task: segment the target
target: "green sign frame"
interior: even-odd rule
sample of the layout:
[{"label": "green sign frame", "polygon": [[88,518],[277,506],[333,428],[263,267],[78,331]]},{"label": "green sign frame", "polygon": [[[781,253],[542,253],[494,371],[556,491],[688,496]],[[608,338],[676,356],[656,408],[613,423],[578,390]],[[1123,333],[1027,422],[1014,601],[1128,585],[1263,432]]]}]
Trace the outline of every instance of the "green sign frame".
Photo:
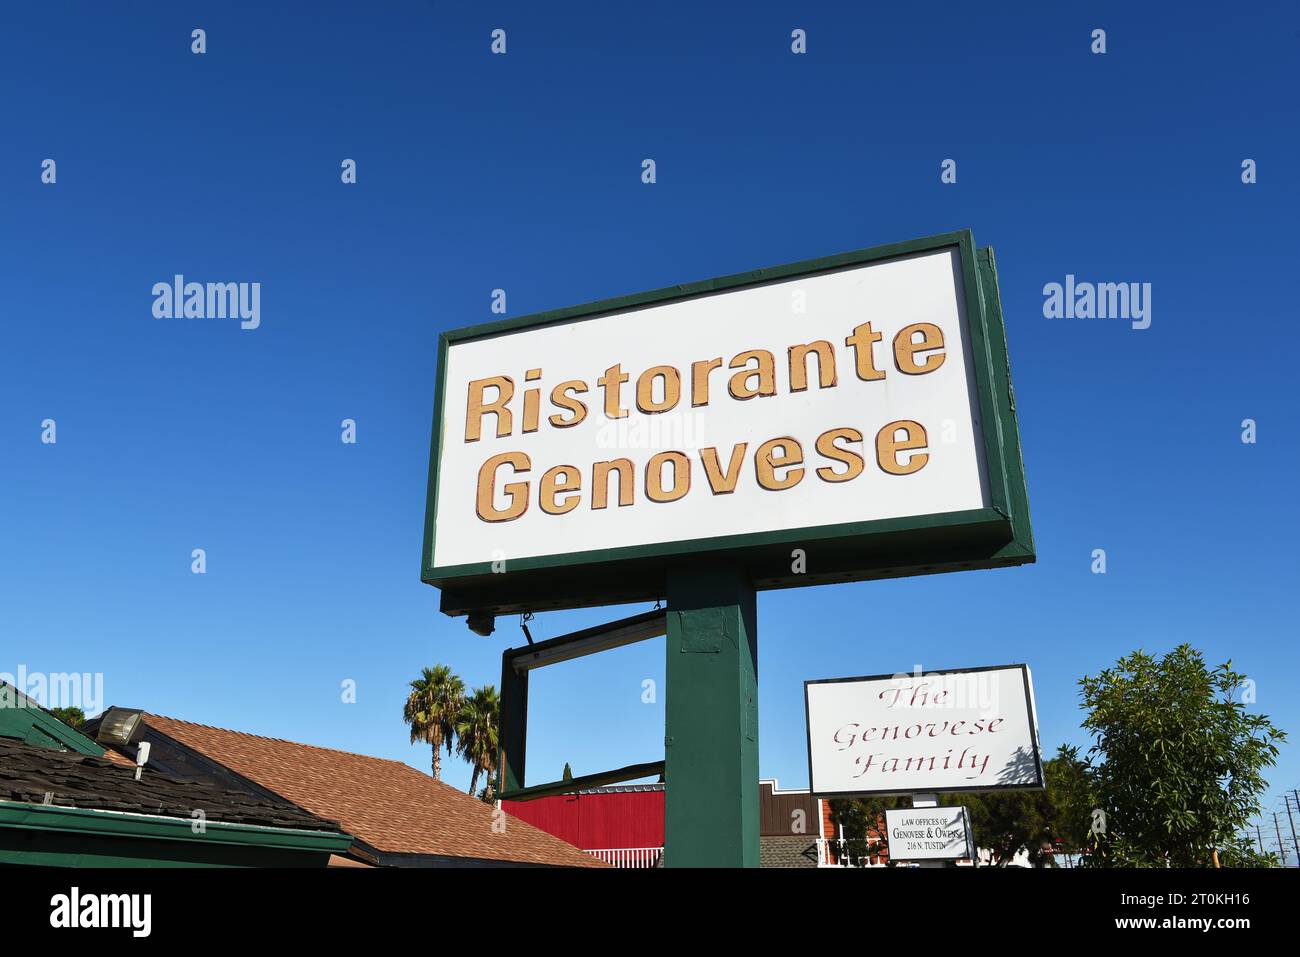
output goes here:
[{"label": "green sign frame", "polygon": [[[943,234],[447,331],[440,336],[426,509],[421,580],[441,589],[441,611],[452,616],[473,612],[503,614],[663,599],[668,570],[681,562],[717,559],[737,564],[758,590],[1022,565],[1036,560],[1005,330],[992,248],[978,248],[970,229]],[[623,322],[637,323],[637,308],[953,248],[959,254],[990,498],[986,508],[871,521],[806,527],[513,559],[508,558],[507,572],[495,574],[491,562],[435,567],[433,563],[446,368],[449,349],[454,344],[551,324],[571,323],[628,310]],[[791,571],[791,548],[804,550],[807,570],[800,574]]]}]

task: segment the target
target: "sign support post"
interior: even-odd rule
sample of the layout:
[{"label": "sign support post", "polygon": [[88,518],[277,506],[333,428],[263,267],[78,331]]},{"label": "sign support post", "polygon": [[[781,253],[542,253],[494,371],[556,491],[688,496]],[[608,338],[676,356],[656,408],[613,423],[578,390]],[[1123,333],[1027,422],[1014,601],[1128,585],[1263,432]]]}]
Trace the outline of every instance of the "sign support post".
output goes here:
[{"label": "sign support post", "polygon": [[[913,808],[934,808],[939,806],[937,793],[913,793],[911,802]],[[945,861],[926,860],[917,862],[917,866],[921,868],[942,868],[946,866]]]},{"label": "sign support post", "polygon": [[[441,590],[440,609],[487,637],[501,615],[668,599],[668,609],[507,652],[503,659],[500,785],[505,800],[522,800],[665,773],[666,866],[757,867],[759,862],[756,591],[1018,565],[1036,560],[994,257],[963,230],[442,332],[440,341],[420,578]],[[659,626],[667,632],[664,759],[545,784],[525,784],[527,676],[529,670],[646,638]],[[810,783],[817,795],[968,791],[977,776],[995,788],[1042,786],[1040,751],[1020,709],[992,720],[969,708],[944,715],[953,728],[925,734],[933,753],[918,754],[904,724],[892,724],[905,751],[886,760],[858,721],[857,685],[894,676],[804,683],[809,710]],[[896,711],[933,706],[932,691],[917,686]],[[819,305],[792,326],[791,310],[806,299]],[[1033,717],[1027,670],[1022,669],[1026,706]],[[1020,675],[986,676],[1011,688]],[[1000,745],[1013,739],[1023,744],[1013,755]]]},{"label": "sign support post", "polygon": [[684,565],[667,572],[668,615],[667,630],[665,773],[665,867],[757,867],[759,863],[756,594],[753,586],[737,564],[713,563],[707,566]]}]

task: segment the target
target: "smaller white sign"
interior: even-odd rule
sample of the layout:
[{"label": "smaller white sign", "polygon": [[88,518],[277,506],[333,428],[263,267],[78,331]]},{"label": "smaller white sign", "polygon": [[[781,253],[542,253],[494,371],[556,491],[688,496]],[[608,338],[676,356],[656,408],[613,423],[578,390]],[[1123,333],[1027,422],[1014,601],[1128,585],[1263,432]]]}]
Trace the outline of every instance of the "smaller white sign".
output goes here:
[{"label": "smaller white sign", "polygon": [[973,859],[974,855],[967,807],[929,807],[885,811],[890,860],[897,861],[948,860]]},{"label": "smaller white sign", "polygon": [[929,793],[1042,788],[1044,784],[1029,670],[1023,664],[971,669],[811,681],[805,682],[811,791],[820,796]]}]

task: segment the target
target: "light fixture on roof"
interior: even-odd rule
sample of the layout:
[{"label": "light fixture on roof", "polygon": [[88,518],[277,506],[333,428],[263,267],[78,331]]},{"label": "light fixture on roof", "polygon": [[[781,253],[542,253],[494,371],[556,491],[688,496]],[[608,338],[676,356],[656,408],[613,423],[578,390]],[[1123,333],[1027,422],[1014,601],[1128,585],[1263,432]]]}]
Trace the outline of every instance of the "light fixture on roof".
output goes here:
[{"label": "light fixture on roof", "polygon": [[96,741],[101,744],[109,744],[124,746],[130,744],[137,731],[141,728],[142,711],[111,707],[102,715],[96,735]]},{"label": "light fixture on roof", "polygon": [[143,768],[148,760],[151,747],[150,742],[141,742],[138,747],[137,757],[136,762],[137,766],[135,770],[135,780],[140,781]]}]

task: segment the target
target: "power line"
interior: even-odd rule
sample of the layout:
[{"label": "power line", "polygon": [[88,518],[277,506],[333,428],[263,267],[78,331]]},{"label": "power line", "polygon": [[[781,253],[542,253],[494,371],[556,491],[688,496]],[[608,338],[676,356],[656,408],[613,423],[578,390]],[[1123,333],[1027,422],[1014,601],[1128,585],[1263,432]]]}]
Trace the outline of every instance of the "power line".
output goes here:
[{"label": "power line", "polygon": [[[1291,831],[1292,841],[1296,851],[1297,857],[1297,866],[1300,867],[1300,840],[1297,840],[1295,825],[1288,795],[1284,795],[1286,806],[1286,811]],[[1300,790],[1297,790],[1296,795],[1298,807],[1300,807]]]}]

